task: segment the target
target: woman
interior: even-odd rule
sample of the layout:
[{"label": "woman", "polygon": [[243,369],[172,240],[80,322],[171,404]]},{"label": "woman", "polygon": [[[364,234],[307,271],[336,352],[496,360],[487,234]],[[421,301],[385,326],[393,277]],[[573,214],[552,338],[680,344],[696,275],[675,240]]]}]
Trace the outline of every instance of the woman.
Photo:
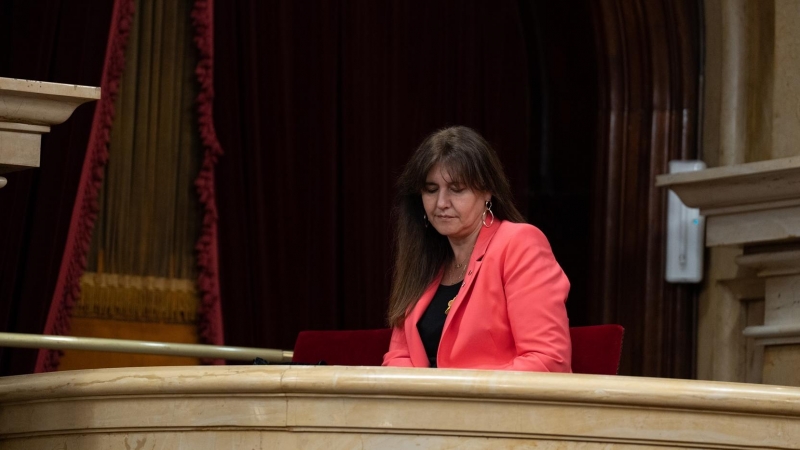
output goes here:
[{"label": "woman", "polygon": [[415,152],[398,181],[398,203],[395,210],[396,230],[396,263],[388,317],[393,330],[390,348],[383,361],[384,366],[496,369],[534,371],[571,372],[571,346],[565,305],[570,283],[555,260],[546,237],[534,226],[526,224],[511,200],[510,187],[496,154],[479,134],[467,127],[451,127],[430,135]]}]

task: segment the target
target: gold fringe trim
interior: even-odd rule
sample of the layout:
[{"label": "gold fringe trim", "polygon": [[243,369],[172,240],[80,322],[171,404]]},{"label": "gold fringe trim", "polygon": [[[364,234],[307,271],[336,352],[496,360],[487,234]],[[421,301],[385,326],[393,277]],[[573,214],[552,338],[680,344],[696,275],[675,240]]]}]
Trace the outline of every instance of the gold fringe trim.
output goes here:
[{"label": "gold fringe trim", "polygon": [[191,324],[196,323],[199,303],[200,299],[193,280],[135,276],[131,275],[85,272],[81,279],[82,294],[73,311],[73,316],[77,317],[147,322],[155,322]]}]

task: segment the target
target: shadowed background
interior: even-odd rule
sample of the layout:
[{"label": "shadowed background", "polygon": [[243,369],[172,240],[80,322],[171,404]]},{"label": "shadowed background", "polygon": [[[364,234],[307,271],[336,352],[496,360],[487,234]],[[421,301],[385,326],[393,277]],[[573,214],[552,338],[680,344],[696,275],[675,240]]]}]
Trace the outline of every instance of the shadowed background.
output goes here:
[{"label": "shadowed background", "polygon": [[[226,344],[291,349],[299,330],[377,328],[384,326],[392,263],[391,211],[394,179],[424,136],[447,125],[469,125],[484,135],[500,154],[520,210],[547,235],[572,284],[568,307],[572,326],[618,322],[627,329],[621,374],[684,377],[694,376],[695,288],[665,284],[662,275],[665,192],[653,188],[654,175],[665,172],[668,159],[695,157],[701,32],[699,0],[620,0],[423,2],[313,1],[216,1],[213,10],[214,125],[224,153],[216,163],[215,194],[218,216],[219,285]],[[51,302],[93,107],[87,106],[44,138],[42,169],[9,175],[9,186],[0,191],[0,210],[10,212],[0,225],[0,330],[40,333]],[[93,0],[92,7],[51,0],[26,1],[3,1],[0,33],[22,46],[0,55],[0,75],[98,86],[113,0]],[[2,374],[31,372],[36,355],[34,351],[0,349]],[[36,15],[36,7],[59,12],[52,15]],[[141,5],[164,5],[162,0],[141,0]]]}]

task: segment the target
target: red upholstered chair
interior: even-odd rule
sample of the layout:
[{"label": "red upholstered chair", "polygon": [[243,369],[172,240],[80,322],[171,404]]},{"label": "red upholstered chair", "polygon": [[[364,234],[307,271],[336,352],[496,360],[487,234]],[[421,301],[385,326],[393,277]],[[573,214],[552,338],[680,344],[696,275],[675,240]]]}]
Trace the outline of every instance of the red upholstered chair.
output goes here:
[{"label": "red upholstered chair", "polygon": [[[295,344],[292,362],[314,364],[324,361],[330,365],[381,366],[384,354],[388,351],[392,330],[388,329],[331,331],[304,331],[299,334]],[[619,363],[624,329],[618,325],[601,325],[597,326],[575,327],[570,329],[573,350],[572,365],[573,373],[616,375]]]},{"label": "red upholstered chair", "polygon": [[570,332],[572,344],[572,367],[573,373],[608,375],[616,375],[618,371],[621,353],[624,330],[622,326],[613,324],[579,327],[570,327]]},{"label": "red upholstered chair", "polygon": [[322,361],[330,365],[378,366],[382,364],[384,354],[388,351],[392,332],[390,328],[385,329],[329,331],[304,331],[300,332],[295,344],[292,362],[316,364]]}]

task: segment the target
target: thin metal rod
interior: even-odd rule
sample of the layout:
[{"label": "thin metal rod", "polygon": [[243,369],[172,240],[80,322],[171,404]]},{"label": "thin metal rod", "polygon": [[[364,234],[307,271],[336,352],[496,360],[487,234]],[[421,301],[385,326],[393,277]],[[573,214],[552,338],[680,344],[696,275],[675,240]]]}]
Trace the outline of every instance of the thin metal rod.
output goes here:
[{"label": "thin metal rod", "polygon": [[258,357],[270,362],[290,362],[294,353],[286,350],[194,344],[188,344],[101,338],[62,336],[28,334],[0,332],[0,347],[64,349],[163,355],[233,360],[252,360]]}]

